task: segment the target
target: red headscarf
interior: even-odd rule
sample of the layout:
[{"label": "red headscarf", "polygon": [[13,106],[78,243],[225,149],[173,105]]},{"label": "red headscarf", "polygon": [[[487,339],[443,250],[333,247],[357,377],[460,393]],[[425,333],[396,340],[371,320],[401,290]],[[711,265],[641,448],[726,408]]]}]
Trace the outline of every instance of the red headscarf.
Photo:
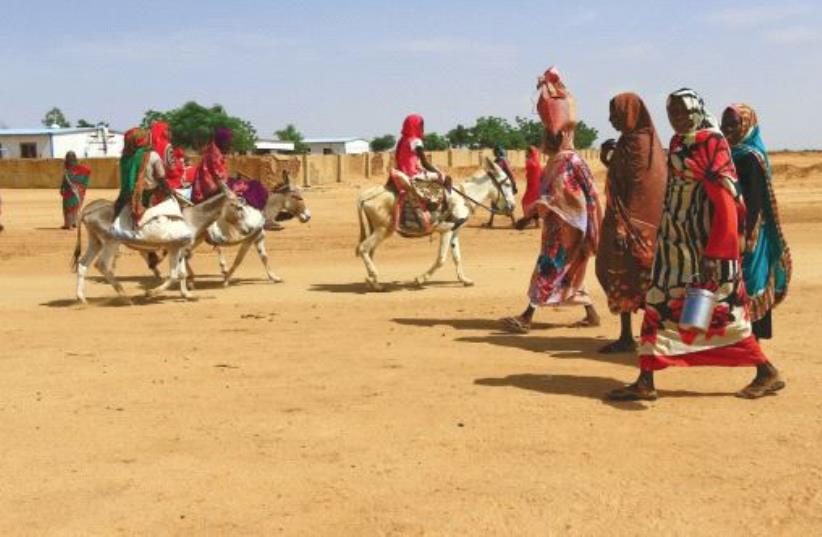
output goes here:
[{"label": "red headscarf", "polygon": [[396,168],[410,177],[414,176],[422,171],[417,154],[414,149],[411,148],[410,143],[412,139],[423,139],[424,135],[424,121],[421,115],[415,114],[411,114],[405,118],[402,129],[402,135],[397,145],[395,157],[396,161]]},{"label": "red headscarf", "polygon": [[166,174],[166,182],[170,188],[178,189],[182,187],[181,178],[183,170],[174,157],[174,150],[171,141],[170,127],[166,121],[156,121],[151,126],[151,137],[152,149],[162,158]]}]

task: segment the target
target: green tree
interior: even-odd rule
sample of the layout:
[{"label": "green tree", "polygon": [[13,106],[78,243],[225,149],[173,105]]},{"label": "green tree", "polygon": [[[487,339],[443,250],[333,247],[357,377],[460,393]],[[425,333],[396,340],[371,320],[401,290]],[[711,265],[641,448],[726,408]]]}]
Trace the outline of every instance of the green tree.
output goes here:
[{"label": "green tree", "polygon": [[310,149],[308,145],[304,143],[304,139],[303,136],[295,126],[289,123],[283,129],[275,131],[275,135],[279,140],[284,141],[293,142],[295,147],[294,152],[300,154],[307,153]]},{"label": "green tree", "polygon": [[56,124],[59,127],[63,128],[67,128],[71,126],[69,121],[66,118],[62,111],[58,107],[54,107],[47,112],[41,122],[44,126],[49,127]]},{"label": "green tree", "polygon": [[251,123],[238,117],[230,116],[220,104],[207,108],[195,102],[191,101],[186,103],[181,107],[164,112],[153,110],[146,111],[142,123],[142,127],[149,127],[153,122],[161,120],[168,122],[171,129],[173,145],[200,150],[212,137],[215,129],[225,127],[232,129],[233,133],[233,149],[241,153],[252,152],[257,138],[256,131]]},{"label": "green tree", "polygon": [[460,148],[470,147],[474,142],[471,129],[465,127],[461,124],[459,124],[447,133],[446,136],[449,142],[452,147],[462,147]]},{"label": "green tree", "polygon": [[76,123],[76,127],[81,128],[89,128],[94,127],[96,126],[83,119],[79,119]]},{"label": "green tree", "polygon": [[374,138],[370,143],[370,147],[371,151],[376,152],[386,151],[394,148],[396,144],[396,139],[392,134],[388,134]]},{"label": "green tree", "polygon": [[525,149],[529,146],[541,147],[543,138],[544,128],[541,122],[539,121],[517,116],[515,119],[519,133],[522,139],[523,145],[522,147],[517,147],[517,149]]},{"label": "green tree", "polygon": [[435,132],[432,132],[425,134],[423,142],[426,150],[433,151],[445,150],[449,148],[449,142],[447,138]]},{"label": "green tree", "polygon": [[586,149],[591,148],[598,136],[598,132],[596,128],[590,127],[583,121],[580,121],[576,124],[574,138],[574,144],[577,149]]},{"label": "green tree", "polygon": [[471,130],[474,143],[485,148],[492,148],[499,144],[505,147],[509,147],[512,136],[512,128],[509,122],[505,118],[490,116],[485,116],[477,119],[474,126]]}]

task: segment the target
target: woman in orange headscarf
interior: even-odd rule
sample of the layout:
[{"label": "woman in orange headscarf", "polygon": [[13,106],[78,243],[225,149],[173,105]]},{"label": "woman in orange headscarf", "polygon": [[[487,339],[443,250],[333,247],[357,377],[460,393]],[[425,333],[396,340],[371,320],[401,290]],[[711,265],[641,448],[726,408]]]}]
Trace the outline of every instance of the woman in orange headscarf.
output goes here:
[{"label": "woman in orange headscarf", "polygon": [[607,203],[603,225],[603,231],[596,257],[596,275],[607,295],[609,310],[621,318],[621,333],[619,338],[601,349],[602,353],[625,352],[636,350],[631,325],[631,314],[643,306],[645,293],[649,287],[656,242],[656,232],[660,221],[667,180],[666,157],[650,116],[642,100],[635,93],[621,93],[610,101],[610,121],[614,128],[622,133],[618,141],[608,140],[602,145],[601,158],[608,170],[606,193]]},{"label": "woman in orange headscarf", "polygon": [[538,87],[541,93],[538,108],[545,130],[545,151],[551,156],[543,172],[539,198],[525,209],[525,216],[516,223],[522,229],[536,216],[543,220],[541,251],[532,275],[528,294],[529,304],[521,315],[503,319],[504,324],[509,330],[519,333],[528,333],[536,307],[569,305],[585,307],[585,317],[574,326],[598,326],[600,319],[585,288],[584,279],[588,261],[596,249],[599,238],[601,210],[591,170],[574,148],[575,116],[574,101],[556,70],[552,66],[539,80]]}]

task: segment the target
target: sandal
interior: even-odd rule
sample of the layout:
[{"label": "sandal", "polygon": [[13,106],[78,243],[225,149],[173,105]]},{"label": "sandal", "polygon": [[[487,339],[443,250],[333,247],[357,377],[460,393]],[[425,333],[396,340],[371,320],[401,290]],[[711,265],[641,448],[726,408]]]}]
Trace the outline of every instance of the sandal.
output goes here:
[{"label": "sandal", "polygon": [[530,330],[530,323],[527,323],[517,317],[506,317],[501,320],[503,325],[509,331],[514,333],[523,334],[527,334]]},{"label": "sandal", "polygon": [[755,379],[747,386],[735,394],[736,397],[747,399],[757,399],[767,395],[775,394],[776,392],[785,388],[786,384],[778,375],[765,381],[762,381]]},{"label": "sandal", "polygon": [[647,390],[640,388],[638,384],[636,383],[624,387],[612,390],[606,394],[606,399],[613,401],[656,401],[659,395],[655,389]]}]

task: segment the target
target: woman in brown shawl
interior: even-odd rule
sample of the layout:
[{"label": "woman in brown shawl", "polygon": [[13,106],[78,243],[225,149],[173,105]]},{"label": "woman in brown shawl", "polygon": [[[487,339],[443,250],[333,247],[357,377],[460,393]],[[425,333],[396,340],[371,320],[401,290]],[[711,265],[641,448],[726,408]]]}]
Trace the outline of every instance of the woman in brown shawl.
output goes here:
[{"label": "woman in brown shawl", "polygon": [[649,285],[655,249],[656,233],[660,221],[667,180],[666,158],[649,113],[640,97],[633,93],[622,93],[611,99],[609,119],[614,128],[622,133],[618,141],[609,140],[602,145],[601,160],[608,169],[606,190],[607,204],[596,262],[596,276],[606,293],[610,311],[621,316],[621,331],[620,338],[600,349],[604,353],[628,352],[636,349],[631,326],[631,314],[643,306],[644,297]]}]

